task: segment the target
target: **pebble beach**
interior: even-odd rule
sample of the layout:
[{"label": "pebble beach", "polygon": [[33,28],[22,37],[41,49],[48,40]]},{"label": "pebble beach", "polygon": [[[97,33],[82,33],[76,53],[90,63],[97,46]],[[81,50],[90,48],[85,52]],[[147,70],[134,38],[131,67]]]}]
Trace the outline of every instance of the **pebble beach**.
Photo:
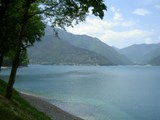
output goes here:
[{"label": "pebble beach", "polygon": [[44,113],[52,119],[50,120],[85,120],[83,119],[82,119],[71,114],[63,110],[52,104],[47,102],[41,98],[34,96],[23,93],[20,92],[20,96],[23,98],[38,110]]}]

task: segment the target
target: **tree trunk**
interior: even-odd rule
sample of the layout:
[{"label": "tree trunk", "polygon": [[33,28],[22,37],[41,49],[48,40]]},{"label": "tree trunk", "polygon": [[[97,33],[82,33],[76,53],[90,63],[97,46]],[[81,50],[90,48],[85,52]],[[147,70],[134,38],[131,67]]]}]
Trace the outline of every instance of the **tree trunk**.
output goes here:
[{"label": "tree trunk", "polygon": [[15,80],[17,69],[19,65],[20,61],[21,47],[23,43],[22,41],[24,36],[25,36],[24,33],[25,28],[28,21],[28,19],[27,19],[29,14],[28,14],[31,3],[30,3],[31,1],[26,0],[24,6],[25,7],[23,17],[21,18],[23,18],[22,22],[21,26],[22,24],[18,39],[17,40],[17,44],[16,49],[15,53],[16,52],[13,60],[12,67],[9,79],[7,86],[5,97],[10,100],[12,96],[13,87]]},{"label": "tree trunk", "polygon": [[1,69],[3,61],[4,53],[1,53],[0,60],[0,72],[1,70]]},{"label": "tree trunk", "polygon": [[21,50],[17,51],[17,54],[16,54],[12,64],[12,67],[9,79],[9,83],[8,81],[5,97],[8,99],[11,99],[12,95],[13,87],[15,80],[17,69],[19,65],[20,51]]}]

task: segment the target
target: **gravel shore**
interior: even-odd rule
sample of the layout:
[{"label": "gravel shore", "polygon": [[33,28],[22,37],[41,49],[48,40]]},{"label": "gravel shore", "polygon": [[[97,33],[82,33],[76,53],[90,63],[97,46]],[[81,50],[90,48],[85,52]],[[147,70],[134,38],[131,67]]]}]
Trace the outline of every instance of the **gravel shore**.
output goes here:
[{"label": "gravel shore", "polygon": [[30,103],[30,104],[36,108],[40,111],[44,113],[48,116],[53,120],[84,120],[80,118],[70,114],[63,110],[57,107],[52,104],[49,103],[38,97],[33,96],[22,93],[20,93],[20,96]]}]

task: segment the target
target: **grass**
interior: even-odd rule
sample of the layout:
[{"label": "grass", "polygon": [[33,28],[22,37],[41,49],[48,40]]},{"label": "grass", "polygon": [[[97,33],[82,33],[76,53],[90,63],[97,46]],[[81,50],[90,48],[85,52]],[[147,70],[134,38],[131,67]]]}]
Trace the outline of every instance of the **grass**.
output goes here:
[{"label": "grass", "polygon": [[27,102],[22,98],[20,97],[18,92],[15,89],[13,92],[12,99],[10,101],[5,98],[4,95],[6,87],[6,83],[0,79],[0,119],[3,120],[52,120],[44,114],[45,113],[40,112],[35,108],[33,107]]}]

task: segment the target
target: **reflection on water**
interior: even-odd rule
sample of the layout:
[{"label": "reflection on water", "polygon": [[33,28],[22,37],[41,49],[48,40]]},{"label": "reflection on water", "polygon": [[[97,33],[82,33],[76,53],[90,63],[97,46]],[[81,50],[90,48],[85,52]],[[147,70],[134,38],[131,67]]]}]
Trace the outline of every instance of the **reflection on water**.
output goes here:
[{"label": "reflection on water", "polygon": [[[21,68],[19,69],[16,81],[15,88],[26,92],[45,97],[48,101],[74,114],[82,117],[88,120],[137,120],[160,120],[160,101],[159,103],[160,95],[160,67],[130,66],[115,66],[110,67],[90,66],[49,66],[37,65],[35,66],[30,66],[26,68]],[[6,80],[10,69],[4,69],[2,72],[3,76],[2,77]]]}]

